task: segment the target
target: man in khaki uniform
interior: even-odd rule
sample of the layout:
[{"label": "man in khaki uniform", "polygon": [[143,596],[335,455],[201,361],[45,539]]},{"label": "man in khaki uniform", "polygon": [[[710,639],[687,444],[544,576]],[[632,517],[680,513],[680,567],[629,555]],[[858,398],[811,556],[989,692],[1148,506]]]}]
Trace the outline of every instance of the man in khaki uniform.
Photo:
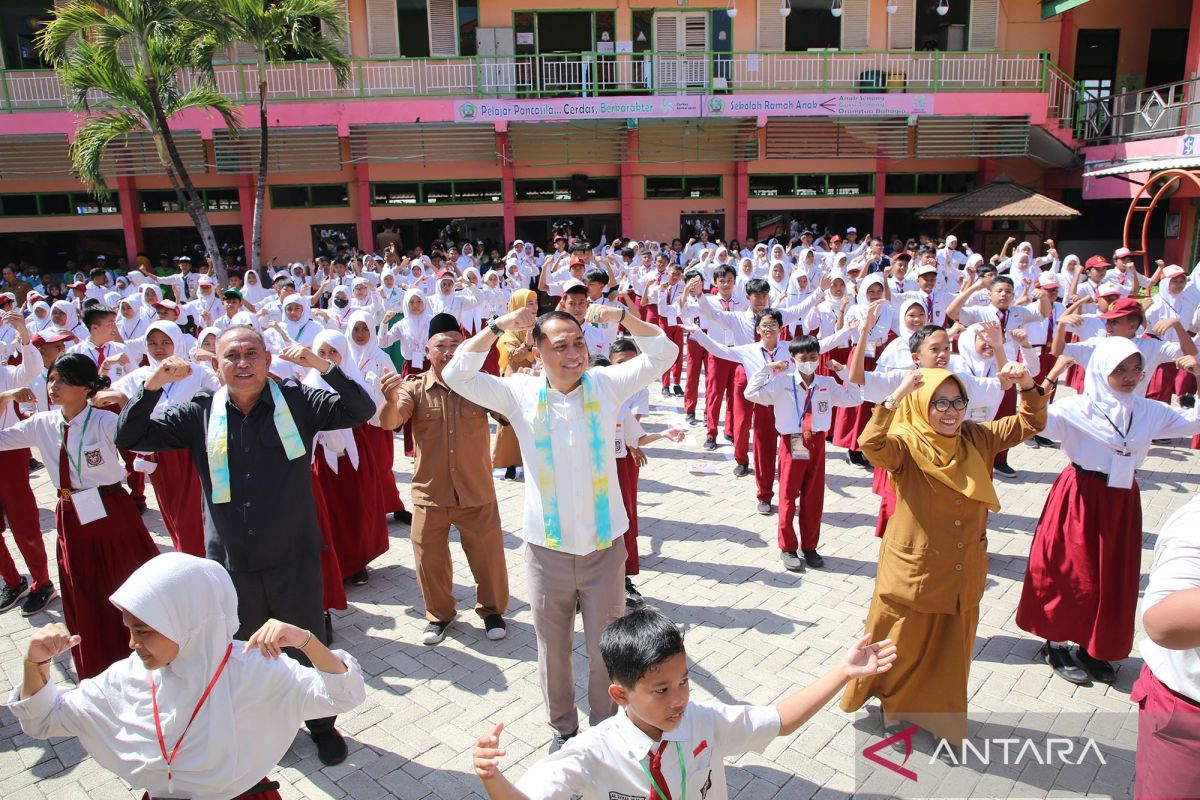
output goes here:
[{"label": "man in khaki uniform", "polygon": [[477,586],[476,612],[483,620],[487,639],[500,640],[507,634],[503,616],[510,596],[502,532],[492,476],[488,411],[449,389],[440,376],[463,338],[455,317],[444,312],[431,318],[426,353],[430,368],[422,374],[403,378],[394,372],[385,377],[381,386],[387,402],[380,415],[382,427],[394,431],[411,420],[415,447],[415,466],[411,485],[414,508],[411,532],[418,582],[426,607],[427,625],[421,638],[429,646],[441,642],[456,613],[449,539],[450,526],[455,525]]}]

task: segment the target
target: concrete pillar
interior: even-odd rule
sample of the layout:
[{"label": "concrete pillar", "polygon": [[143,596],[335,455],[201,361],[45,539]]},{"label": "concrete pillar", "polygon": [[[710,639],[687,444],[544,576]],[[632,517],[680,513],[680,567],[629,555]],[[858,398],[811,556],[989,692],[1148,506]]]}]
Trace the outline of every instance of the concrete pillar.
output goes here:
[{"label": "concrete pillar", "polygon": [[131,176],[118,177],[118,196],[127,261],[131,264],[136,263],[136,257],[142,248],[142,230],[140,216],[140,204],[135,179]]}]

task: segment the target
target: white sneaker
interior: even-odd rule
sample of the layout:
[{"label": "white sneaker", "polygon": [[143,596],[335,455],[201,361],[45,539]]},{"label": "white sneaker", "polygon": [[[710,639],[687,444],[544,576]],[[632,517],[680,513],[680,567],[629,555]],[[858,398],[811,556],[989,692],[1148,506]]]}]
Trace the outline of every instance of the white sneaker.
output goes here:
[{"label": "white sneaker", "polygon": [[447,628],[451,625],[451,621],[445,622],[430,622],[423,631],[422,636],[422,643],[426,645],[435,645],[443,641],[445,637]]}]

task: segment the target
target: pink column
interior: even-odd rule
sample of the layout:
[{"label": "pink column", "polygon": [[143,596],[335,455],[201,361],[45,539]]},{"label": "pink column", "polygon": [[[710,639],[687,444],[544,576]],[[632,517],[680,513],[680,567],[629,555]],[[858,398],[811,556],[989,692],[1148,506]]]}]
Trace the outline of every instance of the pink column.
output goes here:
[{"label": "pink column", "polygon": [[506,125],[501,126],[498,122],[496,134],[497,151],[500,159],[502,188],[503,226],[503,235],[506,246],[510,245],[516,238],[515,205],[515,169],[509,156],[508,137]]},{"label": "pink column", "polygon": [[877,157],[874,182],[874,200],[872,224],[871,231],[873,236],[884,238],[885,234],[884,228],[885,220],[886,198],[885,192],[887,168],[885,159]]},{"label": "pink column", "polygon": [[365,162],[361,161],[355,163],[355,179],[353,189],[358,218],[357,222],[359,246],[360,250],[374,250],[374,236],[372,228],[371,203],[372,197],[370,187],[369,165]]},{"label": "pink column", "polygon": [[142,248],[142,233],[140,217],[140,205],[137,194],[135,179],[130,176],[118,177],[118,198],[127,257],[129,263],[134,264],[138,253]]},{"label": "pink column", "polygon": [[1200,3],[1193,2],[1191,9],[1188,45],[1186,61],[1185,77],[1194,77],[1200,74]]},{"label": "pink column", "polygon": [[748,175],[749,171],[749,162],[743,161],[735,162],[734,197],[733,207],[735,217],[733,226],[734,236],[739,242],[744,242],[749,233],[749,220],[748,205],[749,183]]},{"label": "pink column", "polygon": [[1070,75],[1074,73],[1075,46],[1077,39],[1077,27],[1075,23],[1073,11],[1067,11],[1060,15],[1060,30],[1057,60],[1057,65]]},{"label": "pink column", "polygon": [[[239,212],[246,256],[246,263],[248,266],[251,262],[250,254],[253,246],[253,215],[256,196],[256,176],[246,172],[241,172],[236,175],[239,205]],[[265,215],[264,217],[264,230],[266,226]],[[263,202],[267,201],[266,195]]]},{"label": "pink column", "polygon": [[618,235],[622,237],[639,236],[639,232],[635,230],[634,215],[634,167],[637,161],[636,156],[639,132],[635,129],[629,129],[626,133],[626,145],[625,156],[620,165],[620,179],[619,184],[621,229]]}]

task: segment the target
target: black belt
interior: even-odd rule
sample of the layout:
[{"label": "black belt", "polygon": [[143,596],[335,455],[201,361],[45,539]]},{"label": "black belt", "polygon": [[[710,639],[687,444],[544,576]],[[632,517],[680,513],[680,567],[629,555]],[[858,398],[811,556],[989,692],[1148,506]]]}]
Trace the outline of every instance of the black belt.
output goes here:
[{"label": "black belt", "polygon": [[122,484],[118,482],[112,484],[104,485],[97,487],[98,493],[103,496],[115,493],[122,490]]},{"label": "black belt", "polygon": [[1071,466],[1078,473],[1091,477],[1103,480],[1107,483],[1109,479],[1109,474],[1097,471],[1084,468],[1077,464],[1072,462]]}]

